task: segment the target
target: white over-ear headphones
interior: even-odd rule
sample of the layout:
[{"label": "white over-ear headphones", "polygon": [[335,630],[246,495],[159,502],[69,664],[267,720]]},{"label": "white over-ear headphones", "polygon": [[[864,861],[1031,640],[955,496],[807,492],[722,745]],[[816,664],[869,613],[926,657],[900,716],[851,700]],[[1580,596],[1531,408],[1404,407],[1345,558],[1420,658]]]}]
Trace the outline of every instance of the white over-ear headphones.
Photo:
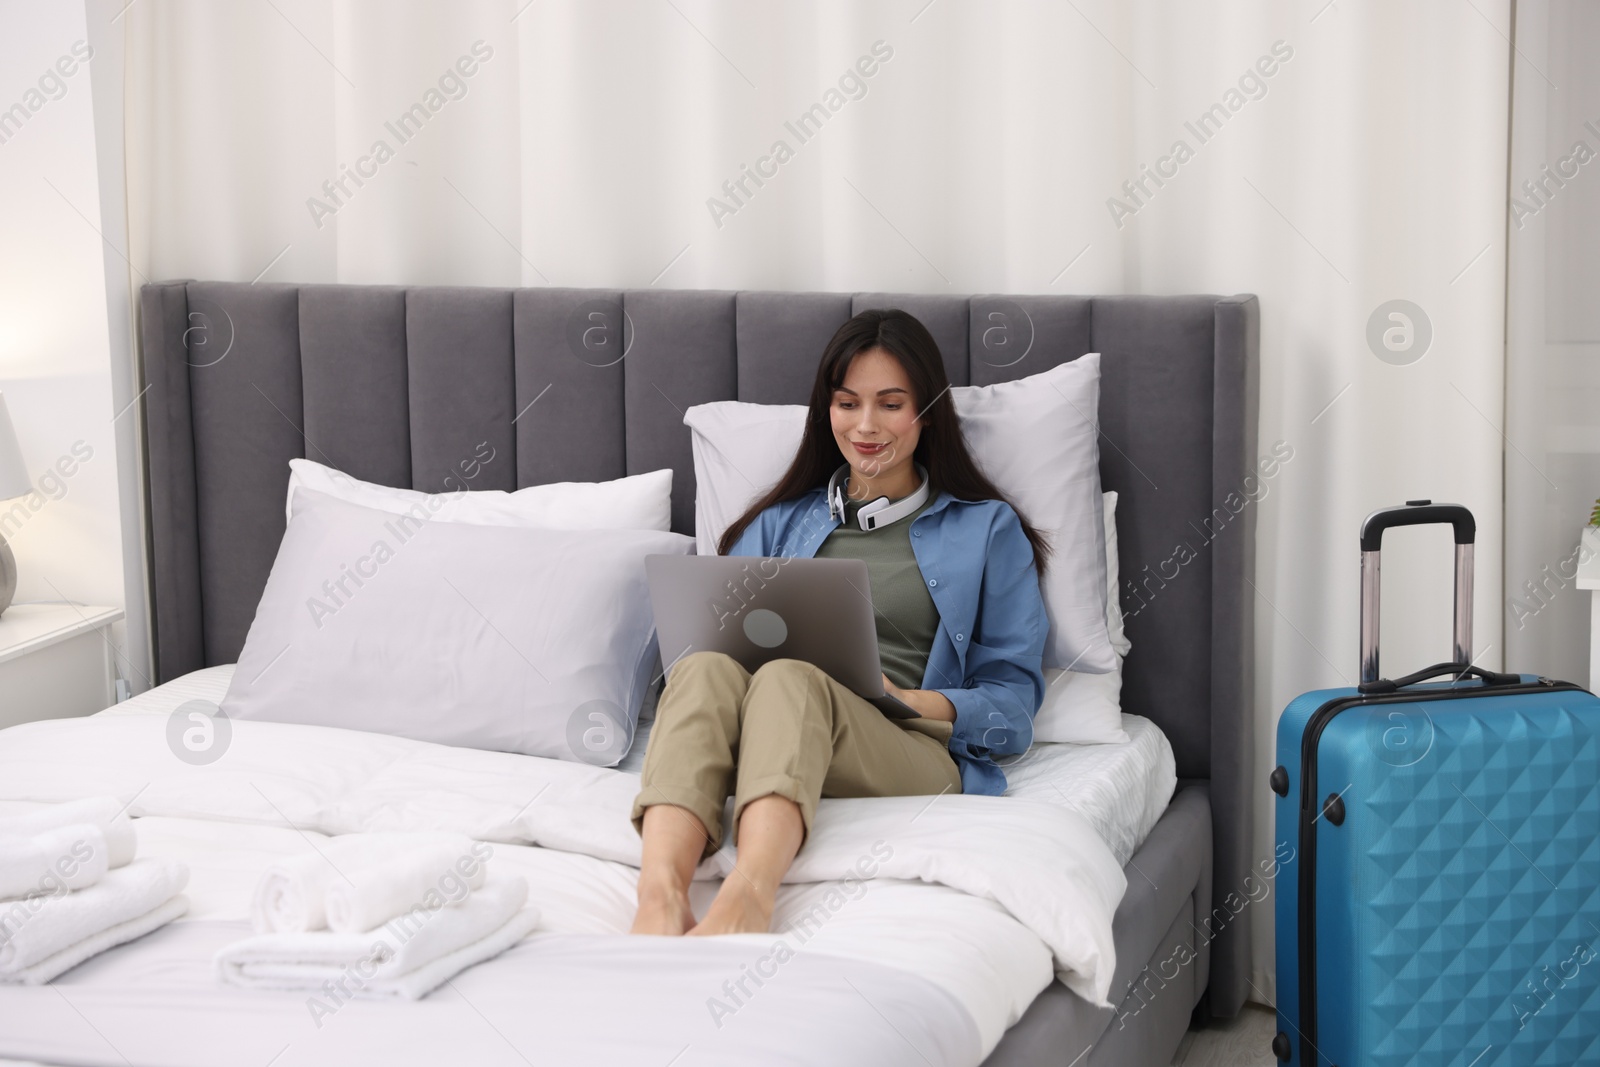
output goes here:
[{"label": "white over-ear headphones", "polygon": [[[862,530],[871,531],[888,525],[913,513],[926,502],[930,494],[927,472],[922,466],[913,462],[922,482],[915,491],[899,501],[891,503],[887,496],[881,496],[862,505],[857,512],[857,522]],[[830,479],[827,491],[830,518],[842,520],[845,514],[845,487],[843,483],[852,467],[846,462],[838,468]]]}]

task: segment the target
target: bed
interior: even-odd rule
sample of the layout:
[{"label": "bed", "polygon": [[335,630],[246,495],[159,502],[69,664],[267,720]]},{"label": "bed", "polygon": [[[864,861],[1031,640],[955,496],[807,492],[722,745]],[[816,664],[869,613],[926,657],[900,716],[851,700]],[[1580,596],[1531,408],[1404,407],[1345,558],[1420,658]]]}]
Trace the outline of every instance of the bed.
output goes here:
[{"label": "bed", "polygon": [[[1076,297],[308,286],[183,282],[145,286],[141,299],[157,689],[90,719],[24,725],[0,735],[0,804],[20,808],[98,791],[132,797],[142,848],[188,860],[194,908],[185,919],[88,962],[42,989],[0,991],[0,1055],[55,1063],[324,1062],[355,1055],[394,1061],[692,1063],[1167,1064],[1190,1022],[1236,1014],[1246,998],[1249,937],[1237,903],[1250,877],[1246,758],[1251,697],[1253,510],[1228,504],[1254,466],[1258,304],[1252,297]],[[1127,746],[1037,746],[1013,766],[1007,798],[951,797],[913,818],[893,801],[828,801],[775,917],[775,935],[820,914],[814,938],[754,997],[725,991],[772,942],[749,935],[688,943],[620,937],[632,903],[626,820],[597,818],[629,798],[644,738],[615,770],[306,726],[238,722],[228,771],[176,768],[163,733],[174,708],[225,692],[283,532],[287,460],[305,455],[387,486],[436,485],[482,439],[509,461],[486,465],[475,489],[606,479],[671,466],[673,530],[693,533],[694,472],[683,408],[712,400],[803,403],[823,342],[856,309],[903,306],[934,332],[953,385],[1010,381],[1095,350],[1103,353],[1102,484],[1121,493],[1118,522],[1129,639],[1122,698]],[[497,861],[527,877],[546,919],[541,933],[413,1005],[352,1001],[314,1027],[303,998],[220,988],[209,956],[242,929],[241,901],[263,858],[305,848],[312,836],[426,824],[495,842]],[[1086,887],[1106,859],[1118,876],[1101,954],[1110,980],[1110,1006],[1096,1007],[1073,990],[1071,960],[1095,954],[1077,908],[1051,899],[1052,887]],[[877,819],[895,819],[896,857],[857,899],[826,903]],[[573,324],[600,323],[627,346],[618,361],[573,359]],[[694,885],[702,905],[715,881]]]}]

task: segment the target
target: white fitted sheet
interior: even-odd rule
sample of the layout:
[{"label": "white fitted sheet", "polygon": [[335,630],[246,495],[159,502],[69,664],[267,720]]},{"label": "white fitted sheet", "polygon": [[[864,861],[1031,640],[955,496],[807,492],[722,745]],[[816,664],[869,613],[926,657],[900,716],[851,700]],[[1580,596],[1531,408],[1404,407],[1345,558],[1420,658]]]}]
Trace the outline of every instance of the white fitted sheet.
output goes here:
[{"label": "white fitted sheet", "polygon": [[1174,752],[1163,731],[1149,718],[1123,713],[1122,722],[1130,741],[1103,745],[1040,743],[1004,767],[1009,782],[1006,795],[1060,804],[1081,814],[1104,840],[1121,865],[1125,866],[1153,829],[1173,797],[1177,783]]}]

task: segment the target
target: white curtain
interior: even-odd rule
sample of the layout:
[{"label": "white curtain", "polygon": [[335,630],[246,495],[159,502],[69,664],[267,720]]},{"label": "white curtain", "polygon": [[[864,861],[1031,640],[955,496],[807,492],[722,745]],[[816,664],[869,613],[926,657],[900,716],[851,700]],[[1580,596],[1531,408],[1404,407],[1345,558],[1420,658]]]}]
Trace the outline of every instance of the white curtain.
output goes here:
[{"label": "white curtain", "polygon": [[1600,5],[1578,0],[1522,0],[1518,3],[1510,180],[1507,394],[1505,629],[1508,661],[1519,669],[1596,685],[1600,677],[1589,678],[1589,593],[1576,587],[1575,572],[1595,551],[1580,549],[1580,531],[1600,495],[1600,260],[1600,74],[1592,59],[1600,42]]},{"label": "white curtain", "polygon": [[[475,3],[144,0],[127,11],[129,213],[134,264],[149,277],[338,282],[971,292],[1258,293],[1262,308],[1260,448],[1293,450],[1259,502],[1257,767],[1259,859],[1271,856],[1270,770],[1277,712],[1301,690],[1354,682],[1357,666],[1357,528],[1368,510],[1421,496],[1467,503],[1479,519],[1477,645],[1481,663],[1499,665],[1508,0],[1160,3],[1156,0],[984,3],[967,0],[745,4],[722,0],[481,0]],[[1384,664],[1397,671],[1447,658],[1450,567],[1447,535],[1411,529],[1390,537],[1384,617]],[[1256,907],[1255,1000],[1273,1001],[1271,910]],[[389,128],[418,104],[420,130]]]}]

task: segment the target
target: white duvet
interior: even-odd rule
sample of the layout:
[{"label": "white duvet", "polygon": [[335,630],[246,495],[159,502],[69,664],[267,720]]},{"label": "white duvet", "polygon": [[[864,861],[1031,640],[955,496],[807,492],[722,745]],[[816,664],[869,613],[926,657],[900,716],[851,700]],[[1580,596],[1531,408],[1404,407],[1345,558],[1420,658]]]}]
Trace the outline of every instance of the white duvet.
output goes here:
[{"label": "white duvet", "polygon": [[[806,847],[784,881],[771,934],[699,939],[629,938],[640,844],[627,817],[638,779],[627,771],[319,727],[236,721],[226,755],[209,766],[190,766],[168,749],[168,713],[187,699],[217,699],[227,680],[217,667],[168,684],[97,717],[32,723],[0,732],[0,812],[109,792],[131,802],[142,854],[184,859],[191,867],[189,916],[161,932],[84,964],[46,990],[0,990],[0,1056],[86,1063],[266,1062],[287,1047],[279,1065],[344,1061],[519,1063],[980,1063],[1054,975],[1090,1002],[1106,1006],[1114,965],[1111,919],[1124,891],[1123,862],[1157,818],[1175,784],[1169,745],[1146,719],[1129,746],[1039,746],[1008,770],[1018,795],[823,800]],[[247,908],[256,877],[272,858],[302,854],[325,834],[444,829],[494,843],[496,868],[526,877],[542,918],[539,932],[500,958],[467,971],[424,1001],[404,1008],[355,1002],[313,1013],[302,995],[255,993],[217,986],[209,962],[217,947],[248,934]],[[701,914],[732,864],[731,846],[702,862],[690,899]],[[1107,774],[1073,774],[1097,762]]]}]

